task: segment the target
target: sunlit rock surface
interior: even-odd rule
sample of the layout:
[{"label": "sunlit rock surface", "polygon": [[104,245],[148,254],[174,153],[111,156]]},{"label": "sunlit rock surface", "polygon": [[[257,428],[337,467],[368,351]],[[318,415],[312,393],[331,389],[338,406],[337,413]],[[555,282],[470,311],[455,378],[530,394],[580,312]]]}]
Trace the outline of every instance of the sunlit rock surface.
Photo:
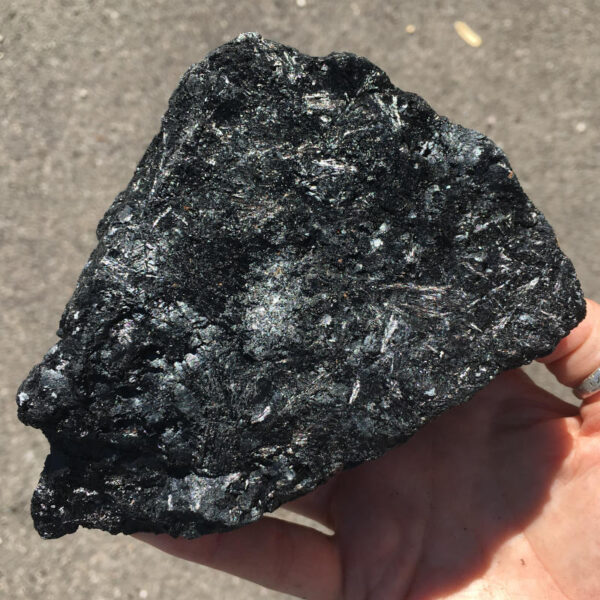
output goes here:
[{"label": "sunlit rock surface", "polygon": [[369,460],[410,437],[433,417],[468,398],[500,372],[546,354],[584,316],[584,305],[573,267],[558,248],[552,229],[523,193],[505,155],[487,137],[441,118],[418,96],[396,89],[383,72],[365,59],[346,52],[315,58],[254,34],[243,34],[189,69],[174,92],[160,132],[151,143],[126,190],[119,195],[98,226],[98,245],[83,271],[60,324],[60,339],[23,383],[17,396],[21,421],[43,430],[52,447],[31,506],[36,527],[43,537],[57,537],[83,526],[115,532],[154,531],[189,537],[238,527],[309,491],[341,469]]}]

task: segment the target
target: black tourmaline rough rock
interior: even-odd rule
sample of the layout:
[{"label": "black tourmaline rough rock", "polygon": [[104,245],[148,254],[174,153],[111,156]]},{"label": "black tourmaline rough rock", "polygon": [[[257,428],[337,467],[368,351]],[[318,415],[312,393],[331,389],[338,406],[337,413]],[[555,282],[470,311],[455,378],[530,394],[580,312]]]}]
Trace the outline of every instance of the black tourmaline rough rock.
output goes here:
[{"label": "black tourmaline rough rock", "polygon": [[340,470],[379,456],[388,448],[406,440],[437,414],[469,398],[500,372],[546,354],[584,317],[584,302],[572,264],[560,251],[550,225],[524,194],[503,152],[482,134],[461,127],[436,114],[422,98],[395,88],[379,67],[349,52],[314,57],[249,32],[218,48],[186,72],[171,99],[160,131],[148,148],[126,190],[120,193],[98,226],[98,245],[83,271],[60,324],[59,341],[29,375],[18,392],[19,419],[42,430],[52,446],[31,505],[38,533],[51,539],[75,531],[79,525],[115,532],[155,531],[190,537],[236,528],[309,491]]}]

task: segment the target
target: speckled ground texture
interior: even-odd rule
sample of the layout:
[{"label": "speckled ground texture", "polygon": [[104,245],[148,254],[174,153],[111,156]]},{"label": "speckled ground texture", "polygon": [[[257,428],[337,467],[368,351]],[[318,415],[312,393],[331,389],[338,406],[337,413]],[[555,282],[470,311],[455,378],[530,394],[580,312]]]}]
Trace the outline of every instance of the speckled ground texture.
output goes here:
[{"label": "speckled ground texture", "polygon": [[440,412],[467,399],[500,372],[546,354],[585,315],[582,294],[570,261],[559,250],[551,227],[526,197],[504,153],[486,137],[437,115],[422,98],[395,88],[385,73],[365,59],[344,51],[314,58],[250,32],[215,50],[185,73],[172,97],[159,134],[152,141],[129,184],[101,220],[97,232],[99,243],[82,273],[60,323],[59,340],[22,385],[17,396],[21,421],[42,429],[52,447],[31,506],[36,527],[43,537],[58,537],[84,526],[115,532],[154,531],[192,537],[238,527],[311,490],[339,470],[376,457],[407,438]]}]

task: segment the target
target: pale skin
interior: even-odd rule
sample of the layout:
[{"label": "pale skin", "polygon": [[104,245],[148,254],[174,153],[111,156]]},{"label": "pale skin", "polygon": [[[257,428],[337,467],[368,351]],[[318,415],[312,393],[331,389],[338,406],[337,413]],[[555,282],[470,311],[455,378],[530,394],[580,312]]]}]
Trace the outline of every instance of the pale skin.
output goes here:
[{"label": "pale skin", "polygon": [[[516,370],[504,373],[466,404],[451,410],[421,430],[407,443],[393,449],[379,459],[341,473],[311,493],[285,507],[330,527],[332,535],[269,516],[235,531],[190,540],[176,539],[166,535],[138,534],[134,536],[176,556],[240,576],[270,588],[312,600],[480,600],[589,600],[600,597],[600,392],[585,400],[579,410],[536,386],[522,371]],[[588,300],[588,317],[543,361],[560,382],[573,388],[600,365],[600,305]]]}]

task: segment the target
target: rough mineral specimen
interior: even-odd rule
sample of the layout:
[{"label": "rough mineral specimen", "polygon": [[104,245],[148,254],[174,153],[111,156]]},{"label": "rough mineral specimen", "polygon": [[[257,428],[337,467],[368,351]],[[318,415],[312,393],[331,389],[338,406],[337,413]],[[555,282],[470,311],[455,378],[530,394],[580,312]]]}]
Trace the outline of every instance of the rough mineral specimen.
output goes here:
[{"label": "rough mineral specimen", "polygon": [[98,245],[84,269],[60,323],[59,341],[32,371],[18,392],[19,417],[24,423],[42,429],[52,446],[31,506],[36,528],[43,537],[57,537],[85,526],[116,532],[155,531],[190,537],[238,527],[313,489],[339,470],[373,458],[406,439],[441,411],[465,401],[500,372],[546,354],[584,315],[584,303],[572,265],[559,249],[551,227],[522,191],[505,155],[487,137],[441,118],[419,96],[396,89],[383,72],[367,60],[345,52],[314,58],[250,32],[213,51],[185,73],[169,104],[160,132],[152,141],[126,190],[120,193],[98,226]]}]

